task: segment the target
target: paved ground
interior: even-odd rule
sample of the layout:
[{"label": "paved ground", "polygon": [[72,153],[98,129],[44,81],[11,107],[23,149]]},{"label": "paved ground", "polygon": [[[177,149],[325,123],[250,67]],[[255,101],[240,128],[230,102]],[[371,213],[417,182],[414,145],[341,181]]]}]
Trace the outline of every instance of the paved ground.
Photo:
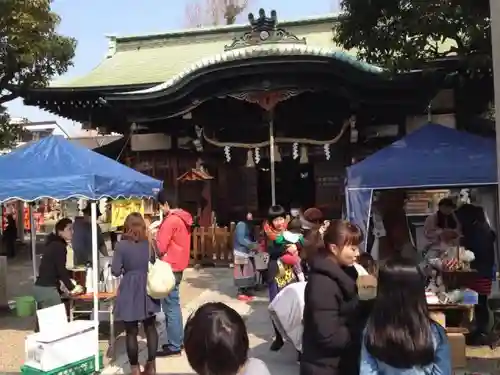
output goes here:
[{"label": "paved ground", "polygon": [[[18,372],[20,367],[24,361],[24,342],[26,335],[32,333],[35,325],[34,318],[19,318],[12,314],[4,314],[0,316],[0,373],[9,372]],[[8,262],[8,295],[11,300],[18,296],[28,295],[32,295],[32,267],[28,251],[23,251],[17,259]],[[185,273],[185,281],[181,287],[181,298],[183,304],[187,304],[206,290],[216,286],[216,282],[217,272],[214,273],[189,269]],[[117,353],[124,352],[124,344],[123,335],[120,335],[117,340]],[[107,349],[107,337],[105,334],[101,336],[100,347],[105,353]],[[105,358],[105,364],[110,363],[110,358]],[[105,325],[102,331],[107,331]],[[222,272],[229,272],[227,268]]]},{"label": "paved ground", "polygon": [[[272,338],[272,330],[267,309],[267,300],[264,294],[251,303],[244,303],[235,299],[231,273],[226,269],[206,269],[200,272],[200,280],[211,281],[216,280],[216,285],[202,293],[183,308],[184,319],[194,310],[203,303],[211,301],[218,301],[228,304],[245,317],[249,334],[251,350],[251,356],[262,359],[268,366],[272,375],[298,375],[299,369],[296,359],[296,353],[293,347],[288,344],[278,353],[269,352],[269,345]],[[468,362],[468,368],[464,371],[457,371],[456,375],[473,373],[500,375],[500,349],[493,351],[486,347],[482,348],[468,348],[468,354],[470,358]],[[194,374],[189,365],[184,355],[182,357],[172,358],[157,358],[157,374],[181,375]],[[129,372],[129,368],[125,352],[117,357],[115,365],[106,368],[103,374],[125,374]],[[143,342],[141,354],[141,363],[145,362],[147,353]]]},{"label": "paved ground", "polygon": [[[18,372],[24,360],[24,340],[26,335],[32,332],[35,323],[33,318],[18,318],[10,314],[4,314],[0,319],[0,372]],[[29,257],[24,256],[20,259],[16,259],[8,262],[8,279],[7,286],[9,299],[13,299],[17,296],[32,295],[32,276],[33,272]]]},{"label": "paved ground", "polygon": [[[183,308],[184,319],[201,304],[211,301],[220,301],[232,307],[245,318],[249,332],[251,349],[251,356],[258,357],[265,361],[273,375],[293,375],[298,374],[298,366],[296,362],[296,353],[291,345],[286,345],[283,350],[278,353],[269,352],[269,344],[272,337],[272,330],[267,309],[268,302],[264,294],[251,303],[244,303],[235,299],[233,283],[231,273],[228,269],[210,269],[201,271],[200,275],[205,274],[214,275],[208,279],[216,278],[217,282],[217,289],[208,289]],[[177,375],[194,374],[189,365],[184,355],[182,357],[172,358],[157,358],[157,373]],[[125,374],[130,372],[125,353],[117,358],[116,364],[105,369],[103,374]],[[141,354],[141,363],[145,362],[147,352],[143,342]]]},{"label": "paved ground", "polygon": [[[185,318],[198,306],[205,302],[212,301],[221,301],[235,308],[246,320],[249,332],[252,351],[251,355],[263,359],[269,367],[273,375],[298,375],[298,367],[295,361],[295,353],[292,347],[288,345],[279,353],[271,353],[268,349],[271,338],[272,332],[267,311],[267,303],[264,295],[249,304],[237,301],[235,297],[232,282],[231,271],[226,268],[213,269],[209,268],[197,271],[193,269],[187,269],[181,289],[181,298]],[[13,372],[18,372],[24,360],[24,340],[27,334],[31,333],[34,326],[34,320],[30,318],[20,318],[10,315],[0,316],[0,373]],[[32,267],[28,256],[23,256],[9,263],[8,289],[10,298],[23,295],[30,295],[32,286]],[[480,371],[484,373],[499,374],[500,349],[493,351],[488,348],[468,348],[469,364],[468,371]],[[193,374],[185,357],[165,359],[158,359],[158,374],[182,375]],[[127,373],[128,369],[122,335],[118,340],[116,361],[105,369],[105,374]],[[101,341],[101,348],[106,349],[106,341]],[[144,362],[146,352],[142,351],[141,355]],[[109,364],[108,358],[105,364]],[[141,347],[144,349],[144,342]]]}]

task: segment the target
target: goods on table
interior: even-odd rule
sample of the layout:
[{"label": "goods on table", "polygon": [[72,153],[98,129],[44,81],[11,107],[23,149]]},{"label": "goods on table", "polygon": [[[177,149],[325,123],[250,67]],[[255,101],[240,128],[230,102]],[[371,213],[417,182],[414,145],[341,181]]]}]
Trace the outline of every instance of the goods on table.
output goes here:
[{"label": "goods on table", "polygon": [[426,291],[426,297],[427,303],[432,305],[443,304],[457,304],[472,305],[477,304],[478,299],[478,295],[475,291],[468,289],[457,289],[446,292],[437,293],[430,291]]},{"label": "goods on table", "polygon": [[427,304],[439,304],[440,302],[440,301],[436,293],[427,291],[429,292],[424,293],[426,294],[426,298]]},{"label": "goods on table", "polygon": [[442,266],[443,270],[450,271],[470,271],[470,264],[475,258],[474,254],[471,250],[467,250],[463,247],[459,247],[453,246],[446,249],[441,259],[442,261]]}]

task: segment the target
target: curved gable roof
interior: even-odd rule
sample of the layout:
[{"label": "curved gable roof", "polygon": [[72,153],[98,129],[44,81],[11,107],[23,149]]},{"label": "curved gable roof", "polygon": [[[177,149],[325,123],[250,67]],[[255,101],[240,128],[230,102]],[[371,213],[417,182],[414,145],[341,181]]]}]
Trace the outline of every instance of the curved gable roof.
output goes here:
[{"label": "curved gable roof", "polygon": [[[107,58],[102,61],[98,66],[86,75],[69,81],[56,81],[50,87],[57,88],[111,87],[132,85],[159,84],[166,82],[184,73],[189,67],[197,64],[205,59],[209,59],[223,54],[225,46],[231,43],[232,39],[249,30],[249,25],[238,25],[186,30],[163,34],[129,37],[110,37],[110,47]],[[308,48],[335,50],[342,51],[333,42],[333,31],[332,26],[337,17],[332,15],[328,16],[280,23],[281,27],[301,38],[306,38]]]}]

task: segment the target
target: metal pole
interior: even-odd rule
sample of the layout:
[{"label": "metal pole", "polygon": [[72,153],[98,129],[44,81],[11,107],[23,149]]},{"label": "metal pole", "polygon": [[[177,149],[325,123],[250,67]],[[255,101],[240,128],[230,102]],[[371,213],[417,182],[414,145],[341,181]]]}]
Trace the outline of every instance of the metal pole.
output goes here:
[{"label": "metal pole", "polygon": [[276,191],[275,187],[276,183],[275,174],[275,157],[274,122],[274,110],[272,109],[268,111],[269,121],[269,128],[270,150],[270,162],[271,192],[271,196],[272,206],[276,205]]},{"label": "metal pole", "polygon": [[100,367],[99,360],[99,302],[98,297],[99,287],[99,264],[97,226],[97,205],[96,201],[92,201],[91,206],[91,223],[92,245],[92,268],[93,276],[92,274],[93,294],[93,305],[95,345],[95,372],[99,372]]},{"label": "metal pole", "polygon": [[36,242],[36,230],[35,221],[33,213],[34,203],[29,203],[28,210],[29,210],[30,226],[30,240],[31,244],[32,260],[33,271],[34,283],[37,279],[38,268],[37,265]]},{"label": "metal pole", "polygon": [[[490,0],[491,29],[492,43],[492,53],[493,61],[492,61],[494,85],[494,97],[495,119],[496,141],[497,181],[497,234],[500,224],[500,199],[500,187],[498,183],[500,180],[500,0]],[[497,257],[498,255],[498,249],[497,251]]]}]

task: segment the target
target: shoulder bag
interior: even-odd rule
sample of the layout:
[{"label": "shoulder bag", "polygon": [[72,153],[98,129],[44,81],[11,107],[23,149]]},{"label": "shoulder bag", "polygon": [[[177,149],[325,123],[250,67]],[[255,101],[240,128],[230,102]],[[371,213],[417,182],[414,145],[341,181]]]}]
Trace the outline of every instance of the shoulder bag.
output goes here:
[{"label": "shoulder bag", "polygon": [[176,279],[170,264],[161,260],[158,255],[151,237],[149,237],[150,261],[149,260],[147,279],[147,294],[154,299],[159,299],[166,298],[175,287],[176,283]]}]

